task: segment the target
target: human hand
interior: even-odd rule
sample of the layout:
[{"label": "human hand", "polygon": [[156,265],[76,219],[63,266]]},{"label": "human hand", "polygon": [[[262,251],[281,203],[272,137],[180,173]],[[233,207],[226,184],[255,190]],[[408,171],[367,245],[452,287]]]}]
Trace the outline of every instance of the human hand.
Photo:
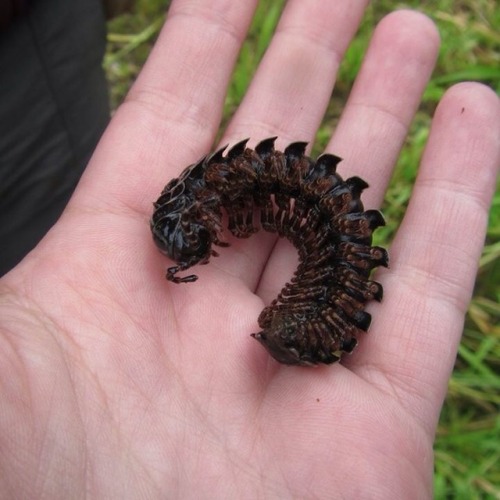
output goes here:
[{"label": "human hand", "polygon": [[[164,269],[172,264],[155,249],[148,226],[152,205],[165,183],[211,148],[219,123],[226,87],[255,2],[190,2],[177,0],[149,60],[125,102],[117,111],[63,217],[36,249],[1,281],[0,316],[1,395],[0,416],[0,488],[7,496],[63,498],[220,497],[252,498],[269,497],[421,498],[431,495],[433,438],[475,276],[499,160],[498,130],[500,125],[499,100],[489,89],[472,83],[452,87],[439,105],[408,210],[391,248],[390,270],[376,274],[385,289],[384,303],[374,306],[373,326],[353,354],[340,364],[310,369],[278,365],[249,334],[257,330],[256,318],[294,271],[296,255],[289,243],[262,232],[245,241],[236,240],[207,266],[196,268],[197,284],[177,285],[164,280]],[[312,140],[329,100],[339,61],[359,22],[365,2],[322,2],[293,0],[288,3],[272,43],[241,106],[226,131],[223,142],[279,136],[279,148],[295,140]],[[338,170],[343,177],[359,174],[372,185],[362,196],[367,209],[378,206],[438,51],[438,37],[432,23],[420,14],[402,11],[390,15],[379,24],[354,89],[327,150],[345,158]]]}]

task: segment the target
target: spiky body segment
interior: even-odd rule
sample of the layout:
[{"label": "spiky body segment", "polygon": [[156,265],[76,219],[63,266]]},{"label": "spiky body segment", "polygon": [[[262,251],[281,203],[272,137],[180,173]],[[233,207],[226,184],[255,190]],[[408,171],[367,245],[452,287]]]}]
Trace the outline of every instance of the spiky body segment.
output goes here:
[{"label": "spiky body segment", "polygon": [[375,267],[388,265],[388,256],[385,249],[371,245],[373,231],[385,222],[377,210],[364,210],[360,196],[368,184],[357,176],[344,180],[335,170],[341,158],[326,153],[314,160],[305,155],[306,142],[291,143],[282,153],[274,149],[275,137],[259,142],[254,151],[246,146],[247,140],[239,142],[224,155],[225,147],[185,169],[180,176],[168,183],[155,203],[151,224],[154,240],[162,252],[178,264],[167,269],[167,279],[175,283],[193,282],[197,279],[196,275],[180,277],[176,274],[196,264],[206,264],[212,255],[216,256],[213,246],[228,246],[223,237],[222,209],[228,215],[228,230],[237,238],[247,238],[261,228],[287,238],[298,249],[299,265],[290,282],[286,284],[278,296],[259,316],[260,333],[252,334],[278,362],[297,365],[329,364],[339,360],[343,352],[353,352],[360,332],[368,329],[372,317],[363,309],[369,300],[382,300],[382,285],[368,278]]}]

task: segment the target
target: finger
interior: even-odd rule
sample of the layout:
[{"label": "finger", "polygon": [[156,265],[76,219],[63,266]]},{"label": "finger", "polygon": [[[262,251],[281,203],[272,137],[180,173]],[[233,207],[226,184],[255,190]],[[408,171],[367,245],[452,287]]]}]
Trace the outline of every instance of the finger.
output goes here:
[{"label": "finger", "polygon": [[359,0],[347,4],[342,2],[319,2],[315,0],[290,0],[285,7],[273,38],[243,101],[225,133],[225,140],[233,141],[249,136],[255,142],[273,135],[278,135],[277,146],[282,147],[295,140],[309,141],[313,139],[329,101],[340,61],[358,26],[367,2]]},{"label": "finger", "polygon": [[[379,204],[425,87],[430,77],[438,53],[439,37],[434,25],[425,15],[412,11],[399,11],[385,17],[376,28],[363,64],[334,135],[326,150],[344,158],[337,171],[345,178],[355,174],[365,178],[371,187],[362,194],[365,207],[372,208]],[[295,250],[285,242],[279,242],[269,260],[257,292],[267,303],[275,296],[280,286],[291,277],[296,260]]]},{"label": "finger", "polygon": [[352,359],[351,365],[358,373],[370,378],[396,394],[405,405],[428,424],[429,432],[433,432],[446,391],[447,382],[454,363],[465,314],[471,294],[484,238],[489,206],[500,164],[500,104],[497,96],[488,88],[477,84],[466,83],[455,86],[446,93],[435,114],[429,139],[409,207],[391,250],[391,268],[382,275],[385,292],[384,301],[377,311],[373,329],[361,343],[360,349]]},{"label": "finger", "polygon": [[390,14],[381,21],[375,32],[361,69],[331,141],[326,149],[342,157],[343,161],[339,168],[344,176],[359,175],[369,183],[370,188],[362,194],[365,206],[378,206],[381,202],[389,180],[426,86],[431,76],[439,50],[439,34],[433,22],[425,15],[416,11],[402,10]]},{"label": "finger", "polygon": [[256,2],[228,2],[221,0],[201,0],[196,2],[177,0],[172,3],[164,26],[149,58],[123,104],[118,109],[93,158],[78,192],[83,198],[76,197],[74,201],[88,202],[87,195],[92,192],[92,205],[95,210],[101,204],[115,206],[117,200],[150,216],[152,201],[157,198],[163,186],[189,164],[196,160],[211,147],[219,124],[227,87],[237,55],[251,19]]},{"label": "finger", "polygon": [[[273,38],[243,101],[229,125],[222,142],[235,142],[247,137],[251,138],[251,145],[270,136],[279,136],[275,146],[281,149],[293,141],[312,141],[329,101],[340,61],[358,25],[367,1],[359,0],[352,2],[319,2],[315,0],[290,0],[286,5]],[[231,239],[232,248],[221,253],[221,259],[212,261],[212,270],[203,268],[202,273],[209,273],[218,265],[226,272],[241,279],[249,287],[254,290],[258,281],[263,264],[274,244],[275,237],[261,232],[248,240]]]}]

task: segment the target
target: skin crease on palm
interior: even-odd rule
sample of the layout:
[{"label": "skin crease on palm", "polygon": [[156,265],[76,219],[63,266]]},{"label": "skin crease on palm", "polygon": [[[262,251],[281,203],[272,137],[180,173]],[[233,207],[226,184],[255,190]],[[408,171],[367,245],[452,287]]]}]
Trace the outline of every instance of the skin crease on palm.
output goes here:
[{"label": "skin crease on palm", "polygon": [[[292,275],[297,256],[289,243],[262,232],[245,241],[236,240],[207,266],[195,268],[200,278],[195,284],[177,285],[164,280],[165,268],[172,264],[154,247],[148,225],[153,203],[166,182],[213,147],[230,76],[256,2],[174,0],[165,25],[148,62],[105,133],[64,215],[37,248],[0,282],[0,497],[9,498],[324,498],[416,499],[432,497],[433,439],[475,277],[499,163],[500,106],[496,94],[480,84],[461,83],[448,90],[437,108],[408,209],[390,249],[390,269],[376,273],[385,290],[383,303],[369,305],[374,322],[354,353],[339,364],[314,368],[290,367],[277,364],[249,334],[257,330],[257,315]],[[295,140],[312,141],[328,104],[339,64],[363,14],[366,2],[325,2],[317,0],[289,0],[271,44],[244,99],[224,134],[223,143],[250,137],[252,148],[262,138],[277,135],[279,149]],[[376,26],[364,63],[327,150],[344,158],[338,172],[344,177],[358,174],[371,184],[363,196],[366,208],[378,207],[437,55],[440,38],[431,21],[417,12],[395,11]]]}]

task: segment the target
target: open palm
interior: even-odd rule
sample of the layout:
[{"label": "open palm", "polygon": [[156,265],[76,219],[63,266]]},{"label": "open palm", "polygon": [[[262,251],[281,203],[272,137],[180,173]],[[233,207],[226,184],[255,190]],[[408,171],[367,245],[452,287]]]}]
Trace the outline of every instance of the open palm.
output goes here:
[{"label": "open palm", "polygon": [[[371,306],[375,321],[353,355],[340,364],[312,369],[278,365],[249,334],[258,330],[256,318],[293,272],[297,256],[289,243],[262,232],[245,241],[236,240],[208,265],[194,270],[201,278],[194,284],[175,285],[164,280],[164,269],[172,264],[155,249],[148,227],[152,204],[166,182],[213,147],[226,89],[237,53],[251,18],[255,2],[177,1],[172,4],[168,19],[146,66],[107,130],[67,210],[48,236],[17,268],[2,279],[0,291],[0,492],[18,498],[274,498],[278,497],[381,498],[424,498],[431,495],[433,438],[473,284],[499,159],[498,129],[500,118],[498,99],[487,87],[464,83],[449,90],[438,107],[409,208],[391,250],[391,268],[376,275],[385,288],[384,303]],[[240,108],[225,133],[224,142],[279,136],[279,148],[294,140],[312,140],[329,101],[340,59],[355,31],[366,2],[326,2],[291,0],[287,5],[271,45]],[[372,185],[363,198],[368,209],[378,206],[438,51],[438,36],[430,20],[419,14],[402,10],[385,18],[378,26],[353,91],[327,150],[345,158],[338,171],[344,176],[361,175]]]}]

